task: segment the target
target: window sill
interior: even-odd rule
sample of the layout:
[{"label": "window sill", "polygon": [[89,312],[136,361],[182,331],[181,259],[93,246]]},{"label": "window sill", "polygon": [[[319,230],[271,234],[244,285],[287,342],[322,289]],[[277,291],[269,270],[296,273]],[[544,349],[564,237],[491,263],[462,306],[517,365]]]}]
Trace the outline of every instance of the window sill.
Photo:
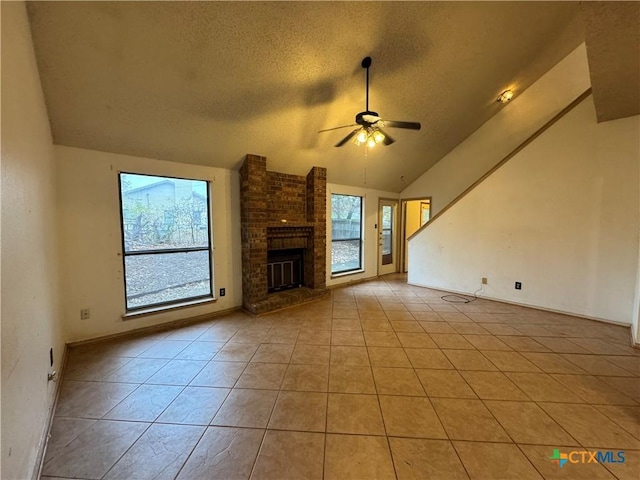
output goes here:
[{"label": "window sill", "polygon": [[217,298],[212,297],[208,298],[182,302],[166,306],[160,306],[137,310],[125,313],[120,317],[124,320],[130,320],[130,319],[158,314],[174,310],[216,302]]},{"label": "window sill", "polygon": [[364,273],[366,271],[363,269],[358,269],[360,270],[355,270],[341,273],[331,274],[331,278],[338,278],[356,274]]}]

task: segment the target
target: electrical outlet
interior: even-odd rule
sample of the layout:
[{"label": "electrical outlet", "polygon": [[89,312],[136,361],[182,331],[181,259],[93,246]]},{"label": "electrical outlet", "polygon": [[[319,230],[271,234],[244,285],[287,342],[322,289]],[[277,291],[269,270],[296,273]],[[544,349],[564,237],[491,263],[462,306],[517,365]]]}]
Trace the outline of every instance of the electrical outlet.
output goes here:
[{"label": "electrical outlet", "polygon": [[520,282],[515,282],[515,289],[517,290],[521,290],[522,288],[522,283]]},{"label": "electrical outlet", "polygon": [[86,320],[90,319],[90,310],[89,308],[85,308],[80,310],[80,316],[81,320]]},{"label": "electrical outlet", "polygon": [[482,277],[481,282],[484,285],[488,284],[488,280],[487,277]]},{"label": "electrical outlet", "polygon": [[220,288],[220,297],[222,297],[226,295],[226,289],[224,288]]}]

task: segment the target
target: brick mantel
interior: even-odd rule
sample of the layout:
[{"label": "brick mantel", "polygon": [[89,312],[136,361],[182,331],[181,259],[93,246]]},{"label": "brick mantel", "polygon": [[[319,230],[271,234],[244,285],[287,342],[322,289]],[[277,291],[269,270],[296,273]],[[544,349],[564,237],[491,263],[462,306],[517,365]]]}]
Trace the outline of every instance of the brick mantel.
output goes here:
[{"label": "brick mantel", "polygon": [[267,250],[298,248],[305,250],[304,261],[304,277],[306,287],[318,294],[326,292],[326,168],[313,167],[306,177],[266,171],[266,157],[247,155],[240,171],[242,263],[243,308],[251,313],[258,314],[292,304],[292,298],[304,298],[304,295],[281,297],[287,304],[281,306],[274,294],[267,294]]}]

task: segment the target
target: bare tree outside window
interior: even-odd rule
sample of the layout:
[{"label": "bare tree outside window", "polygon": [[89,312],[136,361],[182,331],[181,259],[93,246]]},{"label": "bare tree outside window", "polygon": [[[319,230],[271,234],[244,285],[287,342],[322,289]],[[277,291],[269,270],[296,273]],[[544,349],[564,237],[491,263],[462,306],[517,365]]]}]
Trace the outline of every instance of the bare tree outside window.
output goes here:
[{"label": "bare tree outside window", "polygon": [[331,198],[332,246],[332,273],[344,273],[362,268],[362,197],[337,194],[332,194]]},{"label": "bare tree outside window", "polygon": [[209,198],[209,185],[206,181],[121,173],[120,178],[121,213],[122,223],[126,303],[127,311],[154,306],[167,305],[191,299],[212,297]]}]

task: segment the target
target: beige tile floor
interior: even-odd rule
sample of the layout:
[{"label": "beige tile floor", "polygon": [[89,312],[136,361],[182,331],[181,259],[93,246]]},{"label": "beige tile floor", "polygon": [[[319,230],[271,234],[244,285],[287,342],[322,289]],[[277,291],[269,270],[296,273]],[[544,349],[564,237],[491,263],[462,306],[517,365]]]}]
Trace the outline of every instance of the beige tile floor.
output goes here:
[{"label": "beige tile floor", "polygon": [[[379,280],[334,290],[331,298],[258,318],[236,313],[188,327],[73,348],[69,353],[42,478],[121,479],[362,479],[385,478],[414,479],[636,479],[640,477],[640,353],[630,347],[627,328],[483,300],[467,304],[451,304],[441,299],[443,292],[408,286],[403,275],[392,275]],[[548,459],[556,447],[562,452],[574,450],[625,450],[625,464],[567,464],[561,469]]]}]

